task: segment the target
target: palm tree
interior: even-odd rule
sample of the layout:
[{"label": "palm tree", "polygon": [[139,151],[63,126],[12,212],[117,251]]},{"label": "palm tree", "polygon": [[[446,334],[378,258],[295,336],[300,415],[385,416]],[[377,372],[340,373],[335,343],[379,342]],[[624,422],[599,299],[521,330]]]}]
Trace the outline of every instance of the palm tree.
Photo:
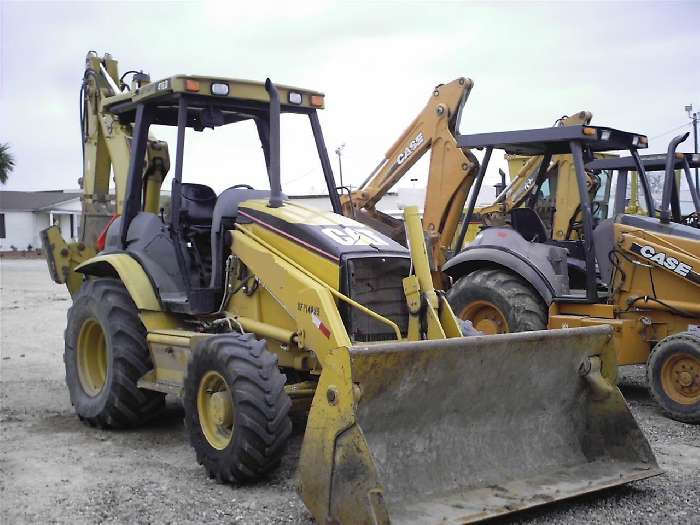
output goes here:
[{"label": "palm tree", "polygon": [[6,183],[10,173],[13,171],[15,163],[12,155],[9,150],[9,144],[0,144],[0,183],[4,185]]}]

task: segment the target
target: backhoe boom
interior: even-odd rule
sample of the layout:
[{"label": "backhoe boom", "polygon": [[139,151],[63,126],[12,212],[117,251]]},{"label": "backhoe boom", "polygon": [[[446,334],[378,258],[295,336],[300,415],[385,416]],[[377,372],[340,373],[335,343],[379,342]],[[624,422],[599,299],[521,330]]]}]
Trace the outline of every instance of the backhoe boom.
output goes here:
[{"label": "backhoe boom", "polygon": [[450,245],[463,211],[464,204],[478,168],[478,161],[469,150],[458,148],[455,138],[462,110],[473,85],[473,81],[463,77],[436,87],[424,109],[419,113],[398,139],[388,150],[379,165],[357,190],[341,196],[343,214],[367,224],[405,243],[402,222],[375,209],[375,205],[410,169],[424,154],[430,151],[429,177],[423,216],[423,224],[433,269],[439,268],[445,260],[444,252]]}]

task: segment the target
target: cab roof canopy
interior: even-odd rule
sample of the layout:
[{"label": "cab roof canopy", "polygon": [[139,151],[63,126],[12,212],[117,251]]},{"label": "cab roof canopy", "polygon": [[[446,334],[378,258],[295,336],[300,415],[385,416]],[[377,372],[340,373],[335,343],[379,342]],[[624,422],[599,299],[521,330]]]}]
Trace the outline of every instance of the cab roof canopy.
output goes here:
[{"label": "cab roof canopy", "polygon": [[646,148],[648,143],[647,137],[641,134],[626,132],[607,127],[586,125],[569,126],[464,135],[459,135],[456,140],[460,148],[486,148],[501,149],[510,154],[533,155],[558,154],[571,154],[571,141],[578,141],[594,152],[603,151],[620,150],[632,148]]},{"label": "cab roof canopy", "polygon": [[[586,168],[594,170],[613,169],[620,169],[637,170],[633,157],[616,157],[608,159],[596,159],[586,164]],[[654,154],[652,155],[642,155],[640,158],[646,170],[651,171],[656,171],[665,170],[668,154]],[[700,167],[700,154],[688,153],[675,153],[674,158],[674,169],[683,168],[685,162],[688,162],[689,167]]]},{"label": "cab roof canopy", "polygon": [[[152,124],[177,126],[178,99],[186,95],[188,107],[198,109],[188,115],[187,126],[198,129],[261,117],[269,111],[270,98],[265,88],[264,82],[185,75],[178,75],[147,84],[133,91],[106,99],[105,106],[108,111],[117,115],[121,123],[132,123],[135,119],[136,107],[142,103],[147,105],[152,111]],[[317,91],[276,84],[280,99],[280,109],[282,113],[309,113],[324,107],[324,94]]]}]

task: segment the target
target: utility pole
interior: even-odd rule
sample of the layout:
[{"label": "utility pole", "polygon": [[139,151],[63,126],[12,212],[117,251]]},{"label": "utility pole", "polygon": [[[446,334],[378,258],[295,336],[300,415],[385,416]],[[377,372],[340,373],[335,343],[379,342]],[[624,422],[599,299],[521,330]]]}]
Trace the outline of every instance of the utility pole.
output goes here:
[{"label": "utility pole", "polygon": [[337,154],[338,158],[339,165],[339,169],[340,187],[344,186],[343,180],[342,163],[342,152],[345,146],[345,142],[335,149],[335,153]]},{"label": "utility pole", "polygon": [[[699,115],[697,111],[693,113],[693,108],[692,104],[684,106],[688,116],[688,117],[692,119],[693,128],[694,144],[694,153],[697,154],[698,152],[698,119]],[[696,189],[700,187],[700,182],[699,171],[697,167],[695,169],[695,181]]]}]

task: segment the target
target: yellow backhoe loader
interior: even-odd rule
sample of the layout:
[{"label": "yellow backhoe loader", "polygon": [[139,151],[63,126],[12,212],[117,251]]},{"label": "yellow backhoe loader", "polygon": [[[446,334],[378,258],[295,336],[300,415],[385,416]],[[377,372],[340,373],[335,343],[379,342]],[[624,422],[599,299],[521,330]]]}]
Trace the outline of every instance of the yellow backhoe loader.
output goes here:
[{"label": "yellow backhoe loader", "polygon": [[[688,135],[673,139],[666,155],[641,157],[637,150],[646,144],[645,137],[591,125],[566,128],[553,128],[461,136],[456,139],[460,146],[486,148],[504,150],[507,154],[544,155],[528,192],[529,198],[524,207],[510,208],[505,222],[485,226],[473,241],[441,268],[455,281],[447,295],[455,312],[486,334],[576,326],[612,326],[618,364],[647,364],[647,377],[650,390],[664,412],[672,418],[689,423],[700,423],[700,273],[700,234],[692,224],[698,210],[688,216],[681,216],[675,168],[685,170],[696,207],[700,202],[690,176],[690,164],[699,162],[693,155],[676,153],[676,148]],[[577,211],[567,232],[577,231],[558,240],[534,210],[552,155],[571,154],[578,188]],[[618,172],[613,213],[608,217],[595,215],[589,181],[604,170]],[[637,171],[643,190],[647,216],[625,214],[629,171]],[[663,198],[658,211],[651,193],[645,170],[665,167]],[[629,157],[603,159],[594,157],[595,152],[628,149]],[[472,196],[466,219],[469,223],[478,190]],[[481,165],[479,178],[483,177],[487,162]]]},{"label": "yellow backhoe loader", "polygon": [[[615,385],[616,365],[608,327],[466,337],[444,296],[434,290],[418,210],[407,209],[403,220],[410,251],[371,228],[343,216],[319,121],[325,95],[308,89],[218,77],[177,75],[152,82],[143,72],[135,75],[128,90],[113,58],[89,53],[83,85],[84,216],[80,242],[67,245],[55,226],[42,232],[52,279],[66,284],[72,296],[65,335],[66,381],[77,416],[90,425],[113,429],[136,425],[156,414],[167,392],[182,397],[187,431],[198,461],[218,481],[239,483],[260,478],[278,464],[291,430],[290,409],[309,413],[299,463],[300,495],[318,523],[369,524],[404,523],[467,523],[652,476],[661,473],[648,444]],[[217,195],[206,185],[182,180],[189,132],[233,126],[242,121],[256,126],[269,178],[269,191],[238,183]],[[319,212],[293,203],[281,192],[280,123],[283,116],[307,119],[335,213]],[[158,195],[170,166],[167,145],[148,136],[152,125],[175,126],[177,134],[170,214],[161,213]],[[110,170],[115,178],[115,220],[108,206]]]}]

